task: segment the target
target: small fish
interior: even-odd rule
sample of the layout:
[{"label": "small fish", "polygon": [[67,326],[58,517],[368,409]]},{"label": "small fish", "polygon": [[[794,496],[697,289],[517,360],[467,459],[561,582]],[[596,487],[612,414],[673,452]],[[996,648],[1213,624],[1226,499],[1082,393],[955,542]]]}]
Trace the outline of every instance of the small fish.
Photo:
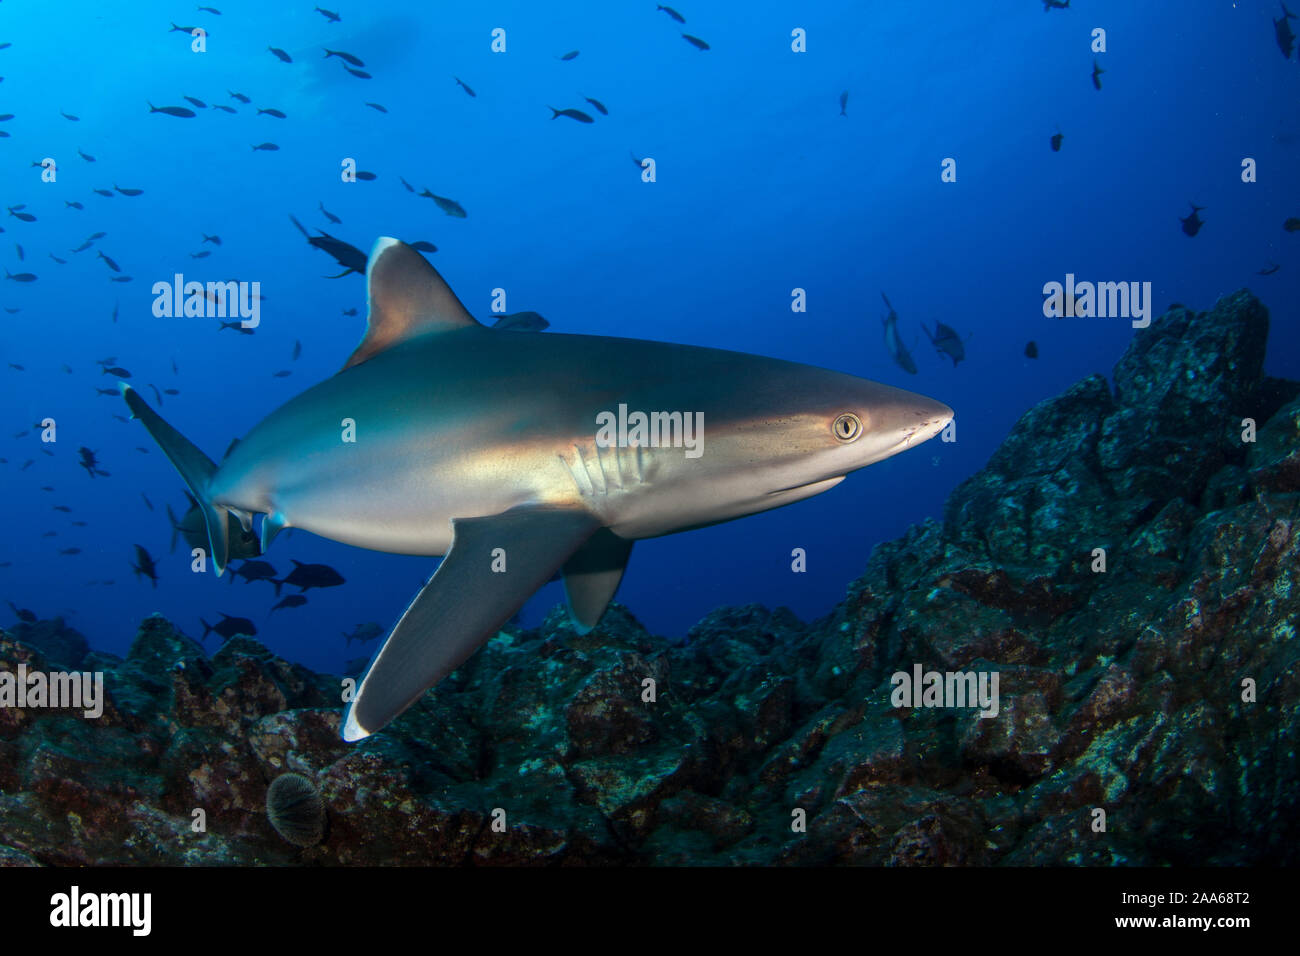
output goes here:
[{"label": "small fish", "polygon": [[[25,371],[25,366],[17,363],[9,362],[8,365],[9,367],[19,371]],[[21,434],[26,434],[25,432]]]},{"label": "small fish", "polygon": [[238,110],[223,104],[213,104],[212,108],[232,114],[237,114]]},{"label": "small fish", "polygon": [[849,96],[849,92],[846,90],[841,93],[839,98],[840,108],[839,116],[846,116],[846,108]]},{"label": "small fish", "polygon": [[7,602],[19,620],[25,623],[36,623],[37,617],[35,613],[27,609],[22,609],[17,607],[11,602]]},{"label": "small fish", "polygon": [[268,142],[252,146],[252,151],[278,151],[280,147],[276,144]]},{"label": "small fish", "polygon": [[243,94],[227,90],[229,95],[229,96],[244,104],[248,104],[251,103],[250,98]]},{"label": "small fish", "polygon": [[154,511],[154,507],[152,503],[145,493],[141,493],[141,497],[148,510]]},{"label": "small fish", "polygon": [[80,118],[78,116],[66,113],[67,112],[60,111],[61,116],[70,121],[80,121]]},{"label": "small fish", "polygon": [[221,15],[221,11],[211,7],[201,6],[197,8],[199,12],[204,12],[209,13],[215,15]]},{"label": "small fish", "polygon": [[108,473],[104,472],[98,468],[98,462],[95,452],[84,446],[79,448],[80,466],[86,469],[89,475],[93,478],[97,475],[108,476]]},{"label": "small fish", "polygon": [[128,379],[132,377],[131,373],[122,367],[112,366],[101,367],[101,374],[110,374],[119,378]]},{"label": "small fish", "polygon": [[15,243],[16,252],[19,259],[22,262],[25,258],[25,254],[23,248],[21,244]]},{"label": "small fish", "polygon": [[285,584],[291,584],[300,588],[300,592],[313,588],[321,588],[338,586],[345,583],[345,579],[333,568],[323,564],[306,564],[293,560],[294,568],[285,578],[271,581],[276,587],[276,595],[279,596],[281,587]]},{"label": "small fish", "polygon": [[399,180],[405,189],[409,192],[414,193],[415,191],[413,186],[407,182],[404,178],[399,175]]},{"label": "small fish", "polygon": [[107,233],[102,231],[101,232],[97,232],[88,237],[88,241],[95,241],[106,237]]},{"label": "small fish", "polygon": [[120,276],[110,277],[109,281],[112,282],[123,283],[133,281],[133,277],[124,275]]},{"label": "small fish", "polygon": [[1204,223],[1198,216],[1199,211],[1202,211],[1206,207],[1200,207],[1189,203],[1192,207],[1192,213],[1188,216],[1180,219],[1182,231],[1188,236],[1195,237]]},{"label": "small fish", "polygon": [[1057,133],[1051,136],[1050,141],[1052,151],[1059,152],[1063,141],[1063,134],[1060,132],[1058,127]]},{"label": "small fish", "polygon": [[236,577],[242,577],[247,584],[257,580],[273,581],[277,573],[273,566],[266,561],[245,559],[239,568],[231,568],[231,584]]},{"label": "small fish", "polygon": [[553,112],[552,120],[559,117],[564,116],[573,119],[579,122],[589,124],[594,122],[594,119],[586,113],[576,109],[567,109],[560,110],[547,106]]},{"label": "small fish", "polygon": [[1069,7],[1070,0],[1043,0],[1044,4],[1045,12],[1049,12],[1053,9],[1068,9]]},{"label": "small fish", "polygon": [[1258,271],[1257,274],[1262,276],[1274,274],[1280,269],[1280,265],[1273,263],[1268,268]]},{"label": "small fish", "polygon": [[1283,17],[1273,20],[1276,41],[1280,50],[1284,53],[1284,58],[1289,59],[1296,39],[1288,21],[1295,18],[1282,3]]},{"label": "small fish", "polygon": [[207,104],[203,101],[197,98],[186,95],[182,97],[198,108],[207,108]]},{"label": "small fish", "polygon": [[194,118],[196,115],[194,111],[184,107],[172,106],[167,106],[159,108],[149,104],[150,113],[161,113],[172,116],[182,118]]},{"label": "small fish", "polygon": [[135,446],[135,450],[141,453],[150,454],[150,450],[143,446]]},{"label": "small fish", "polygon": [[374,181],[378,178],[375,173],[367,171],[359,171],[355,174],[357,180],[364,181]]},{"label": "small fish", "polygon": [[341,224],[341,219],[331,213],[323,207],[323,203],[318,203],[320,210],[325,217],[333,224]]},{"label": "small fish", "polygon": [[283,62],[288,63],[293,63],[292,58],[284,50],[268,46],[268,50]]},{"label": "small fish", "polygon": [[292,360],[296,360],[300,357],[301,353],[301,345],[300,341],[296,340],[295,341],[292,353]]},{"label": "small fish", "polygon": [[5,278],[18,282],[27,283],[36,281],[38,277],[34,274],[28,273],[10,274],[7,269]]},{"label": "small fish", "polygon": [[98,251],[97,256],[105,261],[109,268],[115,272],[121,272],[120,268],[112,258],[106,255],[102,251]]},{"label": "small fish", "polygon": [[66,264],[66,260],[63,259],[56,256],[52,253],[48,253],[49,257],[54,261],[59,264]]},{"label": "small fish", "polygon": [[101,395],[114,397],[118,397],[120,394],[117,389],[112,389],[100,388],[96,387],[96,392]]},{"label": "small fish", "polygon": [[65,549],[61,549],[58,554],[67,556],[76,555],[82,553],[82,549],[75,547]]},{"label": "small fish", "polygon": [[293,373],[288,370],[280,370],[273,373],[272,372],[272,376],[278,378],[284,378],[289,376]]},{"label": "small fish", "polygon": [[345,646],[354,641],[364,645],[380,636],[384,633],[384,629],[376,622],[366,622],[355,627],[352,633],[342,632],[345,639]]},{"label": "small fish", "polygon": [[1290,233],[1300,231],[1300,218],[1290,217],[1284,222],[1283,226],[1284,230]]},{"label": "small fish", "polygon": [[454,77],[455,82],[471,97],[477,97],[475,91],[466,84],[458,77]]},{"label": "small fish", "polygon": [[77,151],[80,157],[84,160],[88,162],[96,162],[96,158],[78,149]]},{"label": "small fish", "polygon": [[201,252],[189,254],[192,259],[200,259],[205,258],[211,255],[211,250],[202,250]]},{"label": "small fish", "polygon": [[107,198],[113,198],[113,192],[110,190],[96,188],[92,190],[98,194]]},{"label": "small fish", "polygon": [[178,389],[173,388],[163,389],[163,393],[170,396],[175,396],[180,394]]},{"label": "small fish", "polygon": [[587,97],[582,97],[589,103],[602,115],[608,115],[608,110],[601,102],[593,98]]},{"label": "small fish", "polygon": [[442,210],[448,215],[459,218],[467,218],[467,213],[459,203],[451,199],[433,194],[426,188],[423,192],[419,194],[422,197],[431,198],[438,206]]},{"label": "small fish", "polygon": [[671,7],[661,5],[657,5],[656,9],[659,11],[663,11],[675,21],[683,24],[686,22],[683,16]]},{"label": "small fish", "polygon": [[344,69],[352,75],[362,79],[371,79],[372,75],[364,71],[345,66]]},{"label": "small fish", "polygon": [[367,102],[363,104],[374,109],[382,113],[388,113],[388,111],[385,107],[380,104],[371,102]]},{"label": "small fish", "polygon": [[894,362],[904,371],[910,374],[917,374],[917,368],[909,351],[903,343],[897,329],[898,315],[885,295],[882,291],[882,298],[890,312],[883,320],[884,332],[886,348]]},{"label": "small fish", "polygon": [[335,23],[340,22],[341,18],[339,14],[319,7],[314,7],[315,12],[319,12],[323,16],[330,22]]},{"label": "small fish", "polygon": [[269,115],[273,117],[282,119],[287,118],[286,114],[277,109],[271,108],[264,109],[258,109],[255,115]]},{"label": "small fish", "polygon": [[256,331],[252,328],[247,328],[242,325],[240,321],[234,321],[228,322],[222,321],[220,324],[220,330],[228,329],[233,329],[242,334],[253,335]]},{"label": "small fish", "polygon": [[1097,90],[1101,90],[1102,86],[1100,81],[1100,77],[1105,71],[1100,68],[1095,58],[1094,59],[1094,67],[1091,75],[1093,87]]},{"label": "small fish", "polygon": [[705,51],[710,50],[709,44],[697,37],[684,33],[680,35],[686,40],[699,49]]},{"label": "small fish", "polygon": [[955,331],[944,323],[935,321],[935,333],[931,333],[922,323],[922,328],[930,339],[937,351],[952,358],[954,369],[965,356],[963,342]]},{"label": "small fish", "polygon": [[83,204],[77,201],[65,201],[65,207],[74,208],[78,210],[84,210]]},{"label": "small fish", "polygon": [[159,391],[157,387],[151,383],[149,383],[148,386],[153,392],[155,396],[156,401],[161,405],[163,404],[163,400]]},{"label": "small fish", "polygon": [[191,34],[196,30],[201,28],[189,26],[178,26],[172,22],[169,32],[181,32]]},{"label": "small fish", "polygon": [[16,314],[21,311],[21,308],[17,308],[5,307],[4,311],[9,314]]},{"label": "small fish", "polygon": [[492,328],[510,331],[531,332],[540,332],[549,327],[549,322],[537,312],[533,311],[520,312],[502,315],[497,319]]},{"label": "small fish", "polygon": [[217,625],[209,625],[202,617],[199,622],[205,627],[201,640],[206,641],[208,634],[214,632],[228,640],[238,635],[254,636],[258,633],[255,626],[249,619],[232,617],[221,612],[217,612],[221,614],[222,619]]},{"label": "small fish", "polygon": [[9,214],[25,222],[33,222],[37,221],[37,217],[32,214],[25,212],[15,210],[21,210],[21,207],[9,207]]},{"label": "small fish", "polygon": [[342,311],[342,315],[350,317],[354,317],[358,315],[358,311],[356,307],[348,309]]},{"label": "small fish", "polygon": [[437,246],[430,242],[421,240],[408,244],[413,248],[419,251],[432,253],[437,252]]},{"label": "small fish", "polygon": [[325,49],[325,58],[338,57],[347,63],[357,67],[364,67],[365,63],[361,60],[353,55],[345,52]]},{"label": "small fish", "polygon": [[73,526],[80,527],[84,527],[88,526],[88,522],[81,520],[77,520],[69,523]]},{"label": "small fish", "polygon": [[1038,347],[1035,341],[1030,340],[1026,345],[1024,351],[1025,358],[1033,359],[1037,359],[1039,355]]},{"label": "small fish", "polygon": [[0,114],[0,122],[4,122],[15,118],[15,114],[7,113],[3,114]]},{"label": "small fish", "polygon": [[202,238],[201,242],[210,242],[218,246],[222,245],[222,241],[220,237],[215,235],[214,236],[210,236],[201,233]]},{"label": "small fish", "polygon": [[126,196],[131,197],[138,196],[143,194],[143,190],[135,188],[122,188],[114,184],[114,190]]},{"label": "small fish", "polygon": [[283,608],[290,608],[304,606],[307,602],[307,598],[300,594],[294,594],[285,597],[271,608],[268,613],[268,617],[275,610]]}]

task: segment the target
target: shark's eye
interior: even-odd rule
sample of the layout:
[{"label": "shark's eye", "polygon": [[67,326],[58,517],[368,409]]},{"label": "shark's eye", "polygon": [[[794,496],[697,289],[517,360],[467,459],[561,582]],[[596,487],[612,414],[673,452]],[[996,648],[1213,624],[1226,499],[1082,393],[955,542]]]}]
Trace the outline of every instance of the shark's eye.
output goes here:
[{"label": "shark's eye", "polygon": [[832,424],[832,431],[837,440],[844,442],[850,442],[856,439],[862,433],[862,423],[858,417],[850,413],[844,413],[837,417]]}]

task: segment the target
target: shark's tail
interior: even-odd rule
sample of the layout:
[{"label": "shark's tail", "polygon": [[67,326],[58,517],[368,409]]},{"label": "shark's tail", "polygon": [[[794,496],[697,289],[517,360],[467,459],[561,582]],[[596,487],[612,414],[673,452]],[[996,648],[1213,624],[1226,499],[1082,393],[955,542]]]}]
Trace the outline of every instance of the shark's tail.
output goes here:
[{"label": "shark's tail", "polygon": [[218,468],[206,455],[164,420],[127,384],[119,383],[120,390],[134,417],[142,421],[152,437],[180,474],[203,513],[208,534],[210,553],[216,573],[220,576],[226,568],[229,550],[228,509],[213,504],[208,496],[208,482]]}]

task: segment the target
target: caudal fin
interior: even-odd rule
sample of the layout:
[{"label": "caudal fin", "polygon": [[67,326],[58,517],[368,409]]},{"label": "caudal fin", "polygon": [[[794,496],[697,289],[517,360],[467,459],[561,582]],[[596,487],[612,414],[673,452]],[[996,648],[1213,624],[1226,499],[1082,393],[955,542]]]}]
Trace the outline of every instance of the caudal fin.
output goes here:
[{"label": "caudal fin", "polygon": [[182,477],[204,516],[208,536],[210,553],[217,575],[223,574],[228,562],[229,544],[227,508],[213,505],[208,496],[208,482],[218,468],[205,454],[164,420],[126,383],[119,383],[119,388],[134,417],[142,421],[152,437]]}]

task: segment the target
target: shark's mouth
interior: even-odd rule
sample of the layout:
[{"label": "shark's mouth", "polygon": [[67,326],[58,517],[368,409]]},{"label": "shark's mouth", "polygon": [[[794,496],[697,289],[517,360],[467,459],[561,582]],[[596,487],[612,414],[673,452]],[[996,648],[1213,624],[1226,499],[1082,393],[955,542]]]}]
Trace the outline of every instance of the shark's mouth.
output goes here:
[{"label": "shark's mouth", "polygon": [[806,483],[798,484],[775,490],[767,493],[768,497],[800,491],[805,491],[808,495],[815,494],[828,489],[843,480],[846,475],[840,474],[827,478],[817,479]]}]

